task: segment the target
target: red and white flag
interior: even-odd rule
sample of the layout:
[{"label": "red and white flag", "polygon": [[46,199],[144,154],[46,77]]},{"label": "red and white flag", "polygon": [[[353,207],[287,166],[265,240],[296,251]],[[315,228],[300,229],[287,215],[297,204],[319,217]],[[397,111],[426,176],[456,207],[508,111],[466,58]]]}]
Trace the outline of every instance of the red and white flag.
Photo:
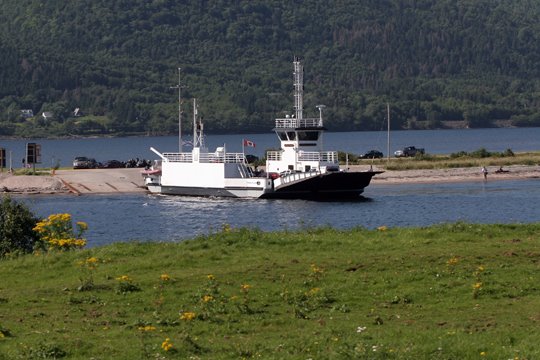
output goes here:
[{"label": "red and white flag", "polygon": [[249,140],[244,139],[243,141],[243,145],[245,146],[252,147],[256,147],[255,143]]}]

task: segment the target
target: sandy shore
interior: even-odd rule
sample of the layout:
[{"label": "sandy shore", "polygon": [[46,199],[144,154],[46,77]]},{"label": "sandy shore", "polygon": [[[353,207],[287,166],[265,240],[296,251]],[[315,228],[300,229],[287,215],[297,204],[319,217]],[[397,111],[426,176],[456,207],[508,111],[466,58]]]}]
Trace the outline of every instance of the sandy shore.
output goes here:
[{"label": "sandy shore", "polygon": [[[73,194],[77,195],[90,194],[129,193],[142,193],[147,192],[143,185],[143,180],[140,169],[96,169],[94,170],[65,170],[59,171],[53,176],[42,175],[38,176],[21,175],[15,176],[5,172],[0,174],[0,193],[33,194]],[[398,171],[387,171],[374,177],[371,184],[435,183],[444,182],[485,181],[479,168],[454,168],[452,169],[412,170]],[[540,178],[540,166],[515,165],[503,168],[509,172],[496,173],[497,167],[488,168],[489,172],[486,181],[527,179]],[[370,167],[363,166],[350,166],[350,171],[366,171]],[[375,168],[373,170],[385,170]]]},{"label": "sandy shore", "polygon": [[[415,183],[461,182],[476,181],[484,181],[483,175],[480,168],[451,168],[446,169],[434,169],[416,170],[394,171],[387,171],[372,178],[372,184],[392,184]],[[536,178],[540,178],[540,166],[515,165],[503,167],[506,172],[500,173],[496,173],[499,167],[488,167],[487,181],[529,179]],[[366,168],[364,165],[364,172]]]}]

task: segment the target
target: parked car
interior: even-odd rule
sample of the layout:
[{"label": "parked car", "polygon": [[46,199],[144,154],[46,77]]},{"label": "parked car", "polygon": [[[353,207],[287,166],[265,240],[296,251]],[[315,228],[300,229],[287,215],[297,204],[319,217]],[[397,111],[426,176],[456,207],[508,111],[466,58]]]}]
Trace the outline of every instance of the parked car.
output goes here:
[{"label": "parked car", "polygon": [[383,158],[383,153],[377,150],[371,150],[360,156],[361,159],[374,159]]},{"label": "parked car", "polygon": [[125,163],[121,161],[115,160],[108,160],[103,163],[101,167],[104,168],[123,168],[125,167]]},{"label": "parked car", "polygon": [[418,154],[424,154],[425,150],[422,148],[417,148],[414,146],[408,146],[401,150],[396,151],[394,154],[397,157],[414,157]]},{"label": "parked car", "polygon": [[93,169],[98,167],[98,163],[97,162],[94,158],[82,157],[75,157],[74,161],[73,162],[73,168],[76,169]]}]

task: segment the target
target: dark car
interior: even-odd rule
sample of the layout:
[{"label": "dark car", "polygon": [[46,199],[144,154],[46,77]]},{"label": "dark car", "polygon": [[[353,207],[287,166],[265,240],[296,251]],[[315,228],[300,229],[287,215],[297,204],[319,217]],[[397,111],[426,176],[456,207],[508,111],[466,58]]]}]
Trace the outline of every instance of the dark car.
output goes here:
[{"label": "dark car", "polygon": [[73,168],[76,169],[93,169],[98,167],[98,164],[96,160],[92,158],[84,157],[76,157],[73,162]]},{"label": "dark car", "polygon": [[101,167],[104,168],[123,168],[125,167],[125,163],[121,161],[115,160],[108,160],[103,163]]},{"label": "dark car", "polygon": [[363,155],[360,156],[361,159],[374,159],[383,158],[383,153],[377,150],[371,150],[369,151]]}]

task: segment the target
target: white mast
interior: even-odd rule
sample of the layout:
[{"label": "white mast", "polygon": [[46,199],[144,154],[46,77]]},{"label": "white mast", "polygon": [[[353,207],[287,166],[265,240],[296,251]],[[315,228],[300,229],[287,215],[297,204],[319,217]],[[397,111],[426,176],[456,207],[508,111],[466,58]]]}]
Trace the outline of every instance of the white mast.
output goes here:
[{"label": "white mast", "polygon": [[293,64],[294,64],[294,95],[295,103],[294,107],[296,118],[300,120],[303,119],[303,67],[300,62],[298,57],[295,57]]},{"label": "white mast", "polygon": [[181,87],[182,89],[181,82],[181,68],[178,68],[178,85],[171,87],[173,89],[178,89],[178,127],[179,147],[179,152],[181,153],[183,149],[182,139],[181,118],[182,111],[181,110]]},{"label": "white mast", "polygon": [[198,111],[196,99],[195,97],[193,100],[193,147],[199,147],[204,148],[203,129],[203,124],[202,122],[198,120]]}]

